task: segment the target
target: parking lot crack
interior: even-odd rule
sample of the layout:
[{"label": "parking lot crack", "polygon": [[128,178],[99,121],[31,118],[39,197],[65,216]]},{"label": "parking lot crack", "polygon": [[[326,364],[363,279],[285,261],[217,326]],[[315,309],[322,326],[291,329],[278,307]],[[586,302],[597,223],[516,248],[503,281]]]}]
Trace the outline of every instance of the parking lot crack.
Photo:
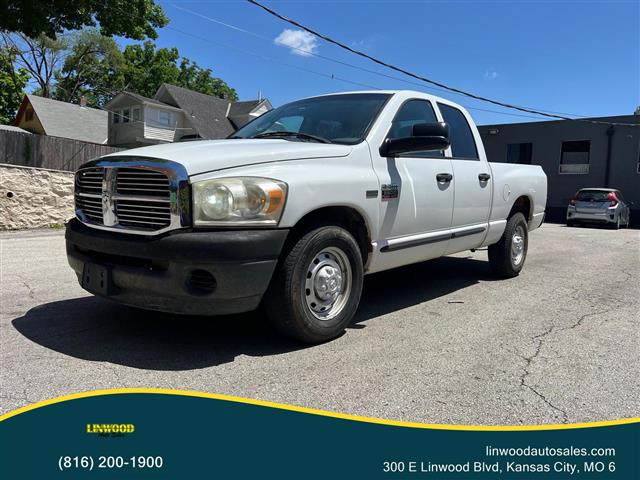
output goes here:
[{"label": "parking lot crack", "polygon": [[35,299],[35,290],[30,286],[28,282],[23,279],[19,277],[16,278],[20,281],[20,282],[28,291],[28,297],[31,299]]},{"label": "parking lot crack", "polygon": [[520,386],[529,390],[544,402],[548,406],[562,415],[562,423],[568,423],[569,421],[567,412],[561,408],[553,404],[544,394],[540,392],[532,385],[527,380],[531,373],[530,368],[535,359],[540,355],[545,338],[548,336],[555,330],[555,326],[553,324],[545,331],[533,337],[533,339],[537,341],[535,352],[530,356],[519,355],[525,362],[522,375],[520,377]]},{"label": "parking lot crack", "polygon": [[520,377],[520,386],[527,389],[533,393],[552,409],[558,412],[562,415],[562,423],[568,423],[568,415],[566,411],[551,402],[547,397],[528,382],[528,378],[531,374],[532,365],[535,360],[540,354],[547,338],[552,334],[564,331],[572,330],[581,326],[586,319],[592,316],[605,314],[615,309],[615,307],[604,310],[582,314],[574,323],[566,327],[558,328],[554,325],[550,326],[543,332],[532,337],[532,340],[536,341],[536,347],[534,352],[531,356],[517,355],[525,361],[522,375]]}]

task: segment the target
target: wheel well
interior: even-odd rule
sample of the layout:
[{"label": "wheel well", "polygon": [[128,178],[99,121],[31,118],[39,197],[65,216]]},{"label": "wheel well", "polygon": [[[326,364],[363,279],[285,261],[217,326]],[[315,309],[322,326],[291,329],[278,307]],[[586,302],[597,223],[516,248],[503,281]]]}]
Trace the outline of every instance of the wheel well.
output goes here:
[{"label": "wheel well", "polygon": [[524,195],[518,198],[515,202],[507,218],[513,217],[512,216],[517,213],[522,213],[529,222],[531,219],[531,201],[528,196]]},{"label": "wheel well", "polygon": [[340,226],[350,232],[354,237],[360,248],[363,261],[365,265],[371,252],[371,241],[370,234],[363,216],[356,209],[345,206],[332,206],[322,208],[309,212],[298,221],[292,229],[287,239],[287,246],[292,244],[303,235],[310,230],[319,226],[328,225]]}]

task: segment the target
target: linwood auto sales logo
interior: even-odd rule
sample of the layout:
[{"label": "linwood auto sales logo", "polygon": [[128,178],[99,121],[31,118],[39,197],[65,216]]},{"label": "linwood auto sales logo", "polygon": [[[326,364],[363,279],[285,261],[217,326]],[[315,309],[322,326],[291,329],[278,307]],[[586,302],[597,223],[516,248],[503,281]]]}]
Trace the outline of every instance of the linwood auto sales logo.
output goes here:
[{"label": "linwood auto sales logo", "polygon": [[132,424],[86,424],[86,433],[90,434],[94,434],[101,437],[123,437],[128,434],[132,434],[135,430],[135,426]]}]

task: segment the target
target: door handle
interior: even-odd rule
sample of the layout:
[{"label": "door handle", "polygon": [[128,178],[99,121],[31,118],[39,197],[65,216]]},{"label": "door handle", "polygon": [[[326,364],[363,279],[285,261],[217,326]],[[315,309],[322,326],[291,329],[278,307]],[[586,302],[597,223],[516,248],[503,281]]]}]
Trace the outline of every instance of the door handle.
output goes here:
[{"label": "door handle", "polygon": [[436,176],[437,181],[441,183],[446,183],[450,182],[453,178],[453,175],[449,173],[438,173]]},{"label": "door handle", "polygon": [[485,182],[489,180],[490,180],[491,177],[490,174],[486,173],[480,173],[478,176],[479,180]]}]

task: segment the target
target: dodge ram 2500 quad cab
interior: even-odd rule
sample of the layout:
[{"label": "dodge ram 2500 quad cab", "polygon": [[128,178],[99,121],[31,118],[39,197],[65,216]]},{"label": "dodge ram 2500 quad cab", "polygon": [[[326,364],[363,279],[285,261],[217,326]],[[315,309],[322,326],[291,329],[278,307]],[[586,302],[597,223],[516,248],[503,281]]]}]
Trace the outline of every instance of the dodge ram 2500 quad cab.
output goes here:
[{"label": "dodge ram 2500 quad cab", "polygon": [[364,275],[488,245],[489,266],[500,277],[518,276],[526,260],[529,232],[542,224],[546,199],[546,177],[540,166],[488,163],[479,133],[469,114],[462,107],[444,99],[413,91],[376,91],[333,94],[294,101],[262,115],[223,140],[187,142],[149,146],[111,154],[84,164],[75,174],[76,217],[67,224],[66,243],[68,259],[84,290],[129,306],[184,314],[213,315],[250,311],[262,305],[267,317],[283,332],[307,343],[321,342],[340,335],[355,315],[361,295]]}]

